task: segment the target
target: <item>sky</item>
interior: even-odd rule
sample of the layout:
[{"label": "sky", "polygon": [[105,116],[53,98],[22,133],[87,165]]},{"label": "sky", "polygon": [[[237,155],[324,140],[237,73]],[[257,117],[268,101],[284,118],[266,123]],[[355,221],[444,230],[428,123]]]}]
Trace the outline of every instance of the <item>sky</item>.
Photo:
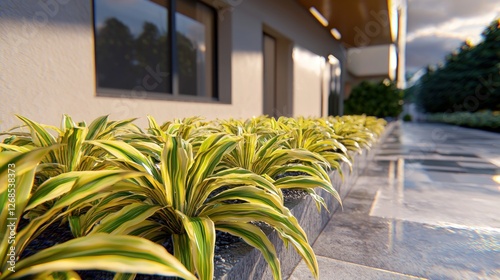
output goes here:
[{"label": "sky", "polygon": [[408,72],[414,72],[428,65],[434,65],[443,61],[445,56],[457,48],[466,40],[470,40],[475,44],[481,40],[480,34],[494,19],[500,17],[500,0],[408,0],[408,12],[407,43],[406,50],[407,58],[406,65]]}]

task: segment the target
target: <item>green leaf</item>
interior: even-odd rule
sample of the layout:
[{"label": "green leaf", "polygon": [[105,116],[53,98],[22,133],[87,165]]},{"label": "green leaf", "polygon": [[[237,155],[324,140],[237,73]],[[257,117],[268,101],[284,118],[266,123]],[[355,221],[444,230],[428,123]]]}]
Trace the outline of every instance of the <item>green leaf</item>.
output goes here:
[{"label": "green leaf", "polygon": [[107,116],[102,116],[98,118],[97,118],[89,125],[88,130],[85,140],[89,140],[96,139],[106,128],[108,120],[108,116],[106,115]]},{"label": "green leaf", "polygon": [[282,213],[284,210],[283,202],[280,196],[258,188],[253,186],[244,186],[240,187],[236,187],[222,192],[208,199],[204,205],[204,207],[211,207],[216,206],[225,202],[229,200],[239,200],[244,201],[258,205],[260,204],[274,208],[277,211]]},{"label": "green leaf", "polygon": [[[69,185],[64,185],[65,194],[59,197],[55,202],[51,208],[47,210],[44,214],[34,219],[16,235],[16,252],[19,254],[25,247],[29,241],[39,233],[39,228],[45,224],[45,227],[56,219],[56,215],[60,213],[64,208],[69,207],[66,211],[70,211],[77,207],[96,200],[106,189],[123,180],[143,175],[142,173],[118,170],[107,170],[105,171],[82,171],[65,173],[52,178],[41,185],[40,189],[42,193],[46,193],[53,194],[55,189],[60,185],[59,183],[61,178],[76,178],[76,181],[70,191]],[[30,201],[28,207],[36,205],[48,199],[43,196],[35,193]],[[68,207],[77,202],[77,206]]]},{"label": "green leaf", "polygon": [[149,205],[141,203],[135,203],[125,207],[119,211],[108,215],[93,229],[92,233],[103,232],[113,234],[122,234],[126,231],[131,227],[141,223],[154,214],[157,210],[161,208],[160,206]]},{"label": "green leaf", "polygon": [[191,175],[188,180],[188,185],[191,186],[193,191],[198,191],[197,188],[202,181],[212,174],[224,155],[231,152],[235,147],[237,143],[237,138],[222,134],[214,134],[206,138],[201,145],[194,159],[192,168],[190,169]]},{"label": "green leaf", "polygon": [[205,217],[188,217],[177,211],[177,212],[182,218],[183,225],[189,238],[190,243],[189,245],[193,259],[193,263],[200,280],[212,280],[214,272],[213,262],[215,246],[215,239],[216,235],[215,228],[213,221]]},{"label": "green leaf", "polygon": [[167,197],[167,203],[177,209],[184,209],[187,185],[186,187],[188,171],[193,163],[193,156],[188,144],[183,141],[180,137],[168,137],[161,155],[162,160],[160,164],[163,183]]},{"label": "green leaf", "polygon": [[47,147],[57,143],[56,139],[41,125],[29,119],[19,115],[15,115],[27,125],[30,130],[32,139],[36,146],[41,147]]},{"label": "green leaf", "polygon": [[281,191],[278,189],[271,183],[272,179],[261,176],[247,170],[239,168],[232,168],[217,173],[206,179],[200,187],[198,188],[204,191],[193,192],[195,191],[189,193],[191,196],[187,205],[189,208],[188,214],[197,213],[198,209],[202,206],[208,197],[213,191],[225,186],[233,186],[237,185],[256,186],[276,195],[282,200],[283,200]]},{"label": "green leaf", "polygon": [[185,279],[196,280],[197,278],[188,271],[176,258],[171,255],[161,246],[139,237],[102,234],[103,233],[74,239],[43,250],[35,254],[16,263],[16,272],[7,271],[0,276],[0,280],[17,277],[17,278],[49,271],[88,270],[103,270],[124,273],[134,273],[151,274],[180,277]]},{"label": "green leaf", "polygon": [[279,188],[291,189],[295,188],[302,189],[306,189],[320,187],[324,189],[330,193],[340,204],[342,204],[340,196],[336,190],[332,187],[331,183],[314,177],[306,176],[290,176],[288,177],[284,177],[279,179],[274,182],[275,186]]},{"label": "green leaf", "polygon": [[88,143],[98,146],[102,148],[117,158],[135,163],[141,165],[146,173],[154,175],[155,177],[159,176],[153,163],[150,159],[145,156],[139,151],[130,145],[126,143],[118,141],[108,140],[98,140],[94,141],[88,141]]},{"label": "green leaf", "polygon": [[312,248],[309,244],[305,233],[298,223],[295,217],[288,211],[284,214],[279,213],[273,208],[261,205],[255,205],[251,203],[246,203],[242,204],[236,204],[222,205],[204,211],[199,215],[207,215],[215,224],[231,222],[236,223],[248,223],[254,221],[260,221],[265,222],[272,226],[280,235],[284,241],[292,243],[296,250],[302,257],[315,277],[318,278],[318,266],[315,254]]},{"label": "green leaf", "polygon": [[246,243],[257,249],[262,253],[264,258],[267,262],[272,270],[274,279],[278,280],[282,279],[281,274],[280,263],[275,249],[273,244],[269,240],[262,230],[258,227],[251,224],[245,223],[241,223],[221,222],[216,224],[216,229],[222,231],[226,232],[239,237],[243,239]]}]

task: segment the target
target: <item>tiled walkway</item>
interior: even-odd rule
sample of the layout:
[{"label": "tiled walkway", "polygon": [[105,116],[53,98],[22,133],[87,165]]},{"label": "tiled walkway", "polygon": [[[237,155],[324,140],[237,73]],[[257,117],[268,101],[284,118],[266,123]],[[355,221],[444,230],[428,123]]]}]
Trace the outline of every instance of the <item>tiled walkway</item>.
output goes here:
[{"label": "tiled walkway", "polygon": [[[439,279],[500,279],[500,134],[437,124],[402,124],[396,126],[379,148],[373,161],[358,180],[352,191],[344,201],[344,209],[335,213],[313,246],[318,258],[321,279],[414,279],[418,278]],[[302,261],[289,279],[293,280],[314,279]]]}]

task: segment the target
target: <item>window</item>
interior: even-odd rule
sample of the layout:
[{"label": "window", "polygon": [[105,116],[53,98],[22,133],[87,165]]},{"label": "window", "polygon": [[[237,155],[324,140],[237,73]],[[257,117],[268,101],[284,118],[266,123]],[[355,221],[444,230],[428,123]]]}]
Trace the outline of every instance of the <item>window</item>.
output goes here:
[{"label": "window", "polygon": [[152,96],[196,96],[211,99],[216,99],[215,82],[215,22],[216,14],[214,9],[196,0],[130,0],[126,1],[106,0],[94,0],[95,53],[97,86],[101,90],[114,93],[133,92],[141,91]]}]

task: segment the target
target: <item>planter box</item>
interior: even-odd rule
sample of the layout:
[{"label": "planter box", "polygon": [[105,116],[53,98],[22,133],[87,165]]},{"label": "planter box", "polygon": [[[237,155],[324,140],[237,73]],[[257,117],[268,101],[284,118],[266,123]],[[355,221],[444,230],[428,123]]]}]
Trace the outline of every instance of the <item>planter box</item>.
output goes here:
[{"label": "planter box", "polygon": [[[246,243],[226,245],[226,248],[219,248],[218,252],[222,257],[215,260],[216,269],[215,274],[215,279],[226,280],[240,280],[273,279],[271,270],[259,250],[247,245]],[[310,245],[314,242],[340,205],[330,194],[323,190],[318,188],[316,192],[323,197],[328,207],[329,212],[322,208],[320,214],[313,199],[308,195],[291,205],[287,205],[302,227],[305,231],[309,239]],[[371,151],[364,150],[362,154],[353,154],[353,168],[351,173],[347,164],[342,164],[341,168],[344,175],[344,180],[342,181],[340,175],[336,172],[331,172],[330,177],[335,188],[339,193],[343,199],[348,195],[357,178],[364,170],[368,163],[374,156],[376,149],[375,145]],[[268,237],[275,246],[281,265],[282,277],[287,280],[290,275],[302,258],[296,252],[292,245],[286,248],[276,232],[269,230]],[[380,144],[393,128],[396,122],[391,122],[386,128],[383,135],[379,139]]]}]

